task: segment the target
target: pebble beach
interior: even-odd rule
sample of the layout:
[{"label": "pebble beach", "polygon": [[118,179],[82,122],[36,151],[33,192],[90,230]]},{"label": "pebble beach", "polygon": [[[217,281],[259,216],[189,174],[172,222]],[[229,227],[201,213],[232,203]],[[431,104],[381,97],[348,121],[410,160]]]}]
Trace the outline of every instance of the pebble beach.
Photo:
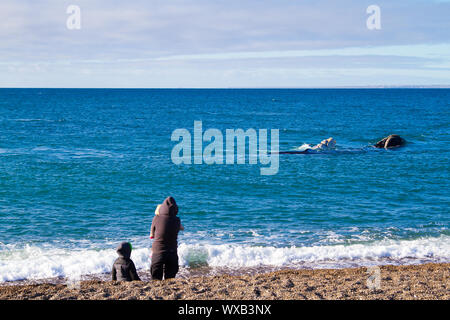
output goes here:
[{"label": "pebble beach", "polygon": [[102,300],[107,299],[120,300],[238,300],[334,300],[338,299],[355,300],[446,300],[450,299],[449,263],[431,263],[427,264],[403,266],[381,266],[379,288],[370,288],[368,281],[370,275],[365,267],[341,269],[318,269],[282,270],[268,273],[238,276],[238,275],[202,276],[187,278],[178,278],[160,281],[145,281],[123,282],[92,280],[70,285],[45,283],[26,285],[8,285],[0,287],[0,299],[19,300],[37,299],[42,300]]}]

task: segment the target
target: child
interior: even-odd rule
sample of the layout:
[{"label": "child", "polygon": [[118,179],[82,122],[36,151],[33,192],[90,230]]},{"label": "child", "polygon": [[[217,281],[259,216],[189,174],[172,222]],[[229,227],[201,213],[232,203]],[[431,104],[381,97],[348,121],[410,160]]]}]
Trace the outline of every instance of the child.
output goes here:
[{"label": "child", "polygon": [[115,261],[112,268],[112,280],[123,281],[127,281],[140,280],[133,262],[130,258],[132,249],[131,243],[127,242],[122,242],[117,248],[117,252],[119,256]]}]

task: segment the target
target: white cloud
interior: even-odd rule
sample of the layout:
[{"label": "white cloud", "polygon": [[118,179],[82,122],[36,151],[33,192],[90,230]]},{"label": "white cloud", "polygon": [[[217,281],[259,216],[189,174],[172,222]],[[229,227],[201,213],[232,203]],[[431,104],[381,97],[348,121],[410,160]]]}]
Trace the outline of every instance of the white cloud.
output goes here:
[{"label": "white cloud", "polygon": [[[425,1],[377,1],[382,11],[382,30],[374,32],[367,29],[365,24],[367,3],[357,0],[334,1],[330,0],[301,1],[283,0],[224,0],[212,1],[208,0],[96,1],[81,0],[73,1],[23,1],[3,0],[0,4],[0,86],[127,86],[235,86],[252,86],[256,84],[263,86],[273,86],[277,76],[284,85],[293,86],[303,83],[299,77],[317,77],[311,83],[323,83],[342,82],[341,76],[345,74],[348,83],[359,83],[364,70],[381,70],[368,73],[373,77],[380,76],[380,81],[403,80],[405,70],[415,70],[416,76],[410,71],[408,79],[425,82],[436,81],[450,81],[440,76],[448,70],[450,46],[450,20],[448,16],[450,4]],[[67,30],[66,25],[66,9],[69,4],[80,5],[82,17],[81,30]],[[403,70],[400,76],[387,70]]]}]

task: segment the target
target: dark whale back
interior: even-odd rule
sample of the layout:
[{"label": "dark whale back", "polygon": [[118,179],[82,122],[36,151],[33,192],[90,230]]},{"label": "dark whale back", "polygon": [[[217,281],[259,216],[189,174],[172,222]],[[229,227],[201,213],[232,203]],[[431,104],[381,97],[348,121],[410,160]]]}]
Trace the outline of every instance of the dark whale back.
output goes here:
[{"label": "dark whale back", "polygon": [[393,148],[402,146],[406,143],[405,139],[404,139],[398,135],[394,134],[393,134],[377,142],[374,146],[377,148]]}]

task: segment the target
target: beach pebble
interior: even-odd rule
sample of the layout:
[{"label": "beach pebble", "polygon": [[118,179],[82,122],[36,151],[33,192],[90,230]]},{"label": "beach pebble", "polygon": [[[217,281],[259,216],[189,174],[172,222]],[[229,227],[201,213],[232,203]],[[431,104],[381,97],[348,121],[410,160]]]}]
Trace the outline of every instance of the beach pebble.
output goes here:
[{"label": "beach pebble", "polygon": [[291,279],[288,279],[283,282],[283,287],[287,288],[291,288],[295,286]]}]

